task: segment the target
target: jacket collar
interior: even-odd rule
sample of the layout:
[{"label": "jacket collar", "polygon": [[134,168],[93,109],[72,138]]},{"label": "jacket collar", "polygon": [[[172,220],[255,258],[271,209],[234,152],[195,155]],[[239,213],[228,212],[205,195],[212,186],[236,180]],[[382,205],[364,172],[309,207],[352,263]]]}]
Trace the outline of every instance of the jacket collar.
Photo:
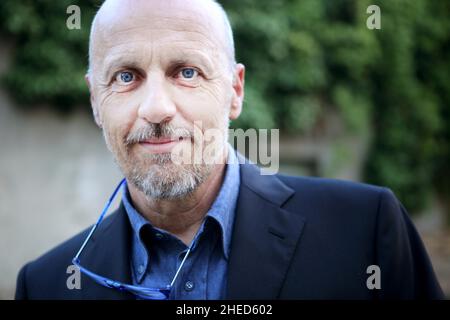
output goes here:
[{"label": "jacket collar", "polygon": [[249,163],[241,164],[241,184],[231,245],[231,252],[228,271],[227,299],[276,299],[279,295],[294,252],[301,235],[305,221],[302,215],[285,210],[281,207],[295,192],[274,175],[261,175],[258,167]]}]

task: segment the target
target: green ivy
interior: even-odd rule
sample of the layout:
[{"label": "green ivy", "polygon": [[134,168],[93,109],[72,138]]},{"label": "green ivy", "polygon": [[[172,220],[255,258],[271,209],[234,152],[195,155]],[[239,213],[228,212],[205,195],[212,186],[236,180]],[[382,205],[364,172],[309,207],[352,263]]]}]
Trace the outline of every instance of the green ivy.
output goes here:
[{"label": "green ivy", "polygon": [[[48,103],[60,110],[67,110],[72,108],[76,105],[88,105],[88,93],[84,79],[87,63],[87,43],[89,35],[90,24],[97,8],[101,1],[78,0],[79,1],[65,0],[52,1],[48,0],[24,0],[18,1],[6,0],[0,2],[0,27],[3,34],[10,36],[15,46],[14,59],[11,68],[2,79],[3,83],[20,104],[24,107],[29,108],[35,107],[38,103]],[[69,16],[66,12],[67,7],[73,4],[78,5],[81,10],[81,29],[69,30],[66,26],[66,21]]]}]

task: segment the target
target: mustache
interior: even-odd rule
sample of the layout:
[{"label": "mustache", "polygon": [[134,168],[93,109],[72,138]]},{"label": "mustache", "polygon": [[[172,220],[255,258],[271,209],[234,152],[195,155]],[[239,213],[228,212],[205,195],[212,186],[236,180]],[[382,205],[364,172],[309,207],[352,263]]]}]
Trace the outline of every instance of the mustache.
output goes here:
[{"label": "mustache", "polygon": [[195,135],[191,130],[184,128],[174,127],[169,124],[165,123],[149,123],[148,125],[139,128],[128,134],[124,140],[125,145],[129,145],[141,142],[148,139],[153,138],[166,138],[168,137],[177,139],[184,138],[182,139],[191,138]]}]

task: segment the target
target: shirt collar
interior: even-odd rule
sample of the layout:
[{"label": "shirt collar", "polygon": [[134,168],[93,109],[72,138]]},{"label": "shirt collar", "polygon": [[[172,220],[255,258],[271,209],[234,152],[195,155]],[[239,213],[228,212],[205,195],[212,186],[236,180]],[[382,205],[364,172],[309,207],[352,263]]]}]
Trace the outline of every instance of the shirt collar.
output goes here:
[{"label": "shirt collar", "polygon": [[230,145],[229,148],[226,170],[223,182],[217,197],[216,198],[207,214],[207,216],[214,218],[220,225],[222,232],[222,240],[223,250],[226,260],[229,256],[231,238],[237,200],[239,192],[240,180],[240,172],[238,160],[235,150]]}]

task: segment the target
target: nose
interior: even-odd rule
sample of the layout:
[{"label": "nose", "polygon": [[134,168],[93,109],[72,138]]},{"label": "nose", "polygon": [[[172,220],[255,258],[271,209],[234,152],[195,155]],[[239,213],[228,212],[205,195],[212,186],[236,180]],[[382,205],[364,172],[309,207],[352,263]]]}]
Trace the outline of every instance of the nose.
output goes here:
[{"label": "nose", "polygon": [[163,80],[153,77],[149,77],[144,88],[144,97],[139,107],[138,112],[139,118],[151,123],[161,123],[170,121],[174,116],[176,112],[176,107],[166,86]]}]

